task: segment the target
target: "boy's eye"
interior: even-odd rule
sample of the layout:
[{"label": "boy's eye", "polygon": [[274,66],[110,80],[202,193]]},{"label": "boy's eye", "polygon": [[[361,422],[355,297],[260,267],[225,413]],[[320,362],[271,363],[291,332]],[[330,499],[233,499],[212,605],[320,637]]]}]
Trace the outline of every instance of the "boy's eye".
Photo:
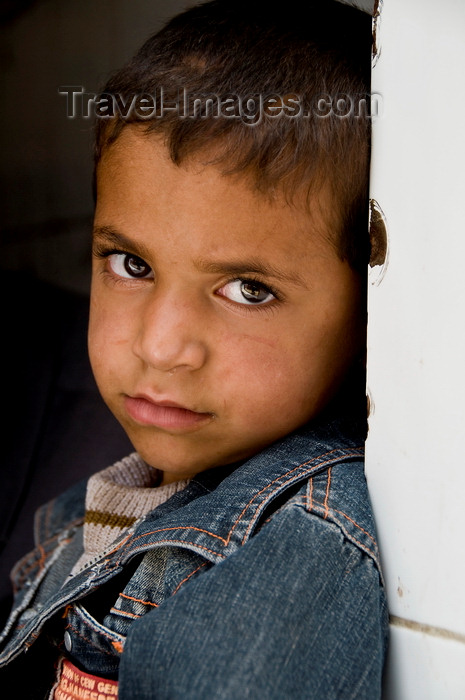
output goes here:
[{"label": "boy's eye", "polygon": [[263,304],[275,300],[276,296],[272,293],[268,287],[256,281],[238,279],[228,283],[216,292],[234,302],[241,304]]},{"label": "boy's eye", "polygon": [[153,272],[150,266],[140,257],[127,253],[114,253],[108,256],[109,264],[113,273],[124,278],[153,278]]}]

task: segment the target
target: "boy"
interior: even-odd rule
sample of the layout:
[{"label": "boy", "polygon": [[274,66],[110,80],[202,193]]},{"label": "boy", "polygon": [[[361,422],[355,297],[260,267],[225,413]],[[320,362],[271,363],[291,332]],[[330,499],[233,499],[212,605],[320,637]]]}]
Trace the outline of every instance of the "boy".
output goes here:
[{"label": "boy", "polygon": [[215,698],[379,698],[387,629],[386,610],[373,524],[363,472],[364,406],[363,366],[368,120],[354,110],[342,113],[340,101],[367,94],[370,62],[370,18],[355,9],[330,1],[307,4],[304,19],[293,9],[285,18],[269,3],[251,8],[220,0],[190,9],[149,40],[131,63],[112,78],[97,103],[96,190],[89,348],[92,366],[101,394],[128,434],[137,451],[38,511],[36,548],[12,572],[17,590],[15,609],[4,632],[0,660],[7,678],[23,685],[26,697]]}]

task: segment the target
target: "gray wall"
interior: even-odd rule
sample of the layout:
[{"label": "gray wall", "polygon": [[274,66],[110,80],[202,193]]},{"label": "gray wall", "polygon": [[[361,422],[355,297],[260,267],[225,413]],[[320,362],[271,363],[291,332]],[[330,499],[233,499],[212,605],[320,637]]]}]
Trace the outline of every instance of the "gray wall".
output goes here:
[{"label": "gray wall", "polygon": [[0,98],[2,102],[0,121],[1,265],[3,269],[20,270],[66,289],[87,293],[89,281],[89,239],[93,205],[91,190],[92,164],[91,120],[66,118],[66,97],[58,95],[58,87],[64,85],[81,85],[91,92],[96,92],[111,71],[123,64],[149,35],[157,30],[165,20],[186,6],[183,0],[82,0],[37,0],[21,13],[3,22],[0,46]]}]

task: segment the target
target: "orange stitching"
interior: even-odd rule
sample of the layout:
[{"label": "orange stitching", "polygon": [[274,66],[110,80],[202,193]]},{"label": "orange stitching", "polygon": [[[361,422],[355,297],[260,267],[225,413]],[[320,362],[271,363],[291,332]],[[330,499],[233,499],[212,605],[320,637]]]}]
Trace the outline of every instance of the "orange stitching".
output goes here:
[{"label": "orange stitching", "polygon": [[[327,509],[323,503],[316,501],[315,506],[320,508],[324,508],[325,512],[328,511],[327,514],[328,516],[330,510],[343,516],[368,537],[373,543],[377,548],[377,543],[375,539],[371,536],[369,532],[367,531],[345,513],[344,512],[334,508]],[[313,502],[310,510],[314,508]]]},{"label": "orange stitching", "polygon": [[180,582],[174,591],[172,595],[176,594],[176,593],[179,589],[186,581],[203,567],[206,566],[206,562],[204,562]]},{"label": "orange stitching", "polygon": [[117,613],[123,616],[129,617],[132,618],[140,618],[141,616],[140,614],[132,613],[128,611],[126,611],[112,607],[109,612]]},{"label": "orange stitching", "polygon": [[39,636],[39,633],[32,632],[29,639],[25,641],[25,646],[28,648],[32,646],[32,645]]},{"label": "orange stitching", "polygon": [[354,536],[353,535],[353,539],[361,549],[365,551],[370,557],[370,558],[374,558],[377,562],[377,559],[376,552],[374,552],[361,542]]},{"label": "orange stitching", "polygon": [[[310,473],[316,469],[326,465],[327,463],[333,463],[331,459],[324,462],[321,462],[317,465],[312,466],[312,467],[304,472],[301,476],[306,475],[304,474]],[[253,520],[251,520],[242,540],[242,544],[244,543],[248,535],[254,524]],[[275,493],[280,490],[281,486],[280,484],[277,488],[268,495],[270,497]],[[304,466],[310,462],[307,462],[292,470],[288,474],[303,466]],[[332,450],[326,454],[330,454],[337,450]],[[289,484],[291,480],[288,480],[285,484]],[[230,533],[230,537],[233,529],[234,529],[235,525],[234,525]],[[357,449],[361,450],[364,448],[359,448]],[[278,481],[279,479],[274,480]],[[348,456],[350,455],[345,455]],[[273,483],[275,482],[270,482]]]},{"label": "orange stitching", "polygon": [[[57,547],[47,553],[42,545],[38,545],[30,554],[34,557],[32,561],[25,562],[18,571],[22,582],[27,577],[30,572],[38,568],[44,568],[45,562],[53,555],[57,548]],[[67,545],[72,539],[68,538],[62,541],[62,545]],[[36,552],[37,551],[41,553],[40,557],[35,556]],[[20,564],[21,560],[17,563]]]},{"label": "orange stitching", "polygon": [[[175,540],[169,539],[171,540],[167,540],[167,543],[173,543],[187,545],[191,545],[196,548],[202,549],[210,553],[220,557],[224,559],[227,557],[221,553],[210,549],[206,547],[193,542],[181,540]],[[148,535],[155,533],[159,531],[153,531],[140,536],[137,539],[144,537]],[[176,530],[181,528],[167,528],[170,530]],[[192,529],[187,527],[183,529]],[[119,565],[120,561],[115,564]]]},{"label": "orange stitching", "polygon": [[40,570],[44,568],[47,557],[44,547],[40,544],[38,546],[38,550],[40,553],[40,557],[36,564],[37,564]]},{"label": "orange stitching", "polygon": [[[70,623],[69,622],[67,626],[65,629],[69,628],[73,630],[73,632],[85,642],[88,644],[89,642],[92,644],[88,638],[84,636]],[[99,651],[104,651],[102,652],[106,654],[113,657],[114,656],[110,652],[103,649],[99,649]],[[103,636],[107,637],[110,642],[113,643],[113,641],[109,635],[106,635],[102,632],[101,632]]]},{"label": "orange stitching", "polygon": [[[375,547],[375,551],[370,550],[370,549],[356,538],[355,535],[348,535],[345,529],[341,523],[338,523],[338,527],[340,527],[346,534],[346,536],[350,537],[366,552],[370,554],[370,556],[377,557],[377,545],[376,541],[372,538],[370,534],[367,532],[347,515],[341,511],[337,511],[336,509],[330,509],[339,513],[347,518],[351,522],[360,530],[369,537],[372,541]],[[316,502],[314,510],[323,509],[323,504]]]},{"label": "orange stitching", "polygon": [[[89,628],[94,627],[92,628],[106,638],[113,644],[114,639],[109,632],[105,632],[105,630],[100,627],[95,627],[91,620],[87,620],[83,614],[82,616],[84,620],[81,619],[82,624],[86,625]],[[83,636],[72,624],[69,620],[65,629],[71,628],[75,634],[88,643],[90,641],[87,637]],[[78,618],[79,616],[77,609],[75,613]],[[111,655],[110,652],[104,651],[104,653]]]},{"label": "orange stitching", "polygon": [[[209,535],[221,541],[226,547],[229,543],[233,532],[236,527],[247,510],[254,500],[275,483],[290,475],[294,472],[322,457],[326,457],[336,452],[339,452],[345,448],[336,448],[326,453],[301,464],[295,467],[284,475],[282,475],[270,482],[260,491],[256,493],[246,505],[234,523],[226,539],[210,531],[190,526],[186,526],[166,528],[159,529],[142,534],[132,540],[133,543],[142,538],[162,532],[185,530],[191,530],[201,532]],[[224,555],[192,542],[177,540],[168,540],[172,543],[189,544],[224,558]],[[351,457],[363,455],[364,447],[359,447],[345,451],[344,457]],[[330,459],[323,462],[319,462],[303,472],[302,477],[318,468],[320,468],[333,461]],[[132,535],[128,535],[116,548],[107,553],[107,557],[122,546]],[[254,526],[251,521],[242,541],[243,543],[246,539],[250,530]],[[271,496],[289,482],[284,482],[268,495]]]},{"label": "orange stitching", "polygon": [[[33,563],[24,562],[24,563],[17,571],[17,576],[18,580],[16,585],[18,589],[21,588],[24,582],[28,577],[31,570],[37,569],[37,561],[35,558]],[[13,570],[13,575],[16,575],[16,569],[20,562],[16,566]]]},{"label": "orange stitching", "polygon": [[118,543],[118,545],[116,546],[110,551],[106,553],[106,557],[107,557],[117,551],[131,538],[131,534],[128,534],[125,539]]},{"label": "orange stitching", "polygon": [[21,569],[21,575],[22,579],[26,578],[29,574],[30,572],[35,570],[40,567],[40,565],[41,557],[35,559],[31,562],[26,565],[26,562],[23,569]]},{"label": "orange stitching", "polygon": [[[26,578],[30,571],[32,571],[38,567],[43,568],[44,564],[47,560],[58,549],[56,544],[53,549],[47,552],[43,544],[38,543],[31,552],[27,554],[15,564],[13,571],[17,570],[20,577],[19,585]],[[50,544],[61,536],[61,531],[44,542],[44,544]],[[72,537],[68,537],[60,542],[60,546],[65,546],[71,541]],[[73,523],[79,523],[82,519],[74,520]],[[40,553],[40,557],[35,556],[38,551]],[[24,563],[20,566],[20,565],[24,559]]]},{"label": "orange stitching", "polygon": [[63,613],[61,617],[63,618],[67,618],[70,611],[73,607],[73,605],[71,604],[69,604],[65,606]]},{"label": "orange stitching", "polygon": [[314,486],[313,482],[313,478],[311,478],[310,481],[310,491],[309,498],[310,504],[309,506],[310,510],[312,509],[313,505],[313,486]]},{"label": "orange stitching", "polygon": [[138,539],[143,538],[156,533],[170,531],[191,530],[203,533],[210,535],[215,538],[220,540],[225,546],[229,543],[229,537],[226,539],[207,530],[199,528],[192,526],[180,526],[174,527],[164,528],[148,532],[133,539],[134,543]]},{"label": "orange stitching", "polygon": [[367,536],[368,536],[371,541],[377,546],[376,540],[363,528],[355,521],[342,511],[332,508],[333,511],[338,513],[345,517],[348,520],[353,524]]},{"label": "orange stitching", "polygon": [[329,495],[331,482],[331,466],[328,470],[327,475],[327,484],[325,496],[324,505],[325,510],[324,519],[328,518],[329,510],[328,503],[329,499]]},{"label": "orange stitching", "polygon": [[[66,525],[63,529],[58,531],[54,535],[48,536],[44,539],[43,544],[48,544],[53,542],[61,537],[63,531],[74,530],[81,526],[84,521],[84,517],[80,517],[75,519]],[[40,547],[41,543],[39,542],[35,547],[36,549]],[[72,538],[67,538],[67,542]]]},{"label": "orange stitching", "polygon": [[147,605],[152,605],[150,606],[158,607],[158,604],[154,603],[150,601],[145,601],[128,595],[121,592],[119,596],[130,600]]},{"label": "orange stitching", "polygon": [[[276,478],[260,491],[254,495],[238,517],[233,526],[232,531],[240,520],[245,512],[254,500],[272,485],[281,480],[284,476],[289,477],[292,473],[313,462],[317,459],[320,459],[340,450],[343,448],[336,448],[326,453],[301,464],[291,470],[284,475]],[[311,471],[315,468],[323,466],[332,461],[327,459],[325,462],[320,462],[305,472]],[[356,448],[351,452],[358,454],[363,451],[363,448]],[[345,456],[351,456],[353,455],[347,452]]]}]

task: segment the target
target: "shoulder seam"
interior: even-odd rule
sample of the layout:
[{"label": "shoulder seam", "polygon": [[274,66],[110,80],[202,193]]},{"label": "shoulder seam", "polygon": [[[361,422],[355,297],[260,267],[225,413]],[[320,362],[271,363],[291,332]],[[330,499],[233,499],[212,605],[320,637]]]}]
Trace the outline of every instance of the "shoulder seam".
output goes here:
[{"label": "shoulder seam", "polygon": [[[313,478],[308,478],[309,488],[307,493],[302,498],[301,504],[305,507],[308,512],[323,520],[327,520],[339,528],[347,540],[351,541],[364,552],[373,559],[379,571],[381,571],[381,566],[379,558],[378,546],[374,537],[364,528],[346,513],[339,509],[329,506],[329,497],[331,482],[331,466],[328,470],[328,478],[323,502],[316,500],[313,494]],[[356,537],[356,533],[350,533],[344,524],[344,519],[346,520],[360,532],[360,537]],[[362,535],[370,540],[372,547],[360,540]]]}]

